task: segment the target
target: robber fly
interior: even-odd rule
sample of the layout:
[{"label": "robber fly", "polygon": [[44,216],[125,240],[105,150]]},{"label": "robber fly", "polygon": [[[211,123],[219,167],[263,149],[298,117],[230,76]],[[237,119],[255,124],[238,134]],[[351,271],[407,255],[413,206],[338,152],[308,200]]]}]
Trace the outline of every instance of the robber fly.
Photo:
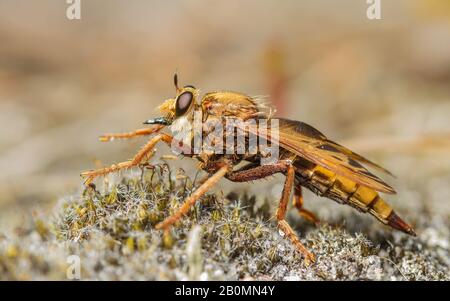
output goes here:
[{"label": "robber fly", "polygon": [[[245,128],[247,143],[250,133],[266,139],[279,147],[278,159],[270,164],[260,164],[263,156],[259,150],[253,153],[246,152],[239,154],[201,152],[195,153],[188,149],[182,154],[200,161],[200,167],[209,174],[202,183],[185,201],[177,212],[156,225],[157,229],[167,230],[189,212],[190,208],[213,186],[223,177],[234,182],[246,182],[261,179],[279,173],[286,175],[284,185],[276,215],[279,229],[305,258],[306,262],[315,262],[315,257],[303,245],[285,219],[288,203],[293,189],[293,204],[301,216],[313,222],[319,222],[314,214],[303,207],[302,187],[309,189],[318,195],[329,198],[340,203],[349,205],[363,212],[368,212],[383,223],[411,235],[416,236],[413,228],[401,219],[378,193],[396,194],[394,189],[366,169],[363,164],[389,174],[387,170],[339,144],[328,139],[324,134],[307,124],[299,121],[278,118],[276,139],[267,131],[260,131],[254,127]],[[131,160],[112,165],[101,169],[88,171],[81,174],[87,184],[91,182],[97,177],[143,164],[153,155],[156,144],[162,142],[172,146],[175,139],[173,135],[161,131],[168,127],[173,133],[192,125],[195,112],[201,112],[203,123],[215,119],[220,121],[226,117],[237,117],[243,120],[253,118],[260,119],[273,119],[272,114],[259,98],[233,92],[212,92],[205,94],[200,101],[199,90],[190,85],[179,88],[177,74],[174,75],[176,97],[166,100],[159,108],[163,116],[143,122],[154,126],[127,133],[109,134],[100,137],[100,141],[107,141],[152,135],[149,140]],[[201,135],[206,136],[212,129],[203,126]]]}]

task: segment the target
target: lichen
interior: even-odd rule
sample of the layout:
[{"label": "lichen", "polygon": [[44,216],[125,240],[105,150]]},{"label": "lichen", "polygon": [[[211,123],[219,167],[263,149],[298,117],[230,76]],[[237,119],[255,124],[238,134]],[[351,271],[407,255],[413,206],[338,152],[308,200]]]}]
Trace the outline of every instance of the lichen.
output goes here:
[{"label": "lichen", "polygon": [[277,200],[268,197],[241,195],[235,192],[227,196],[220,193],[208,193],[196,204],[186,217],[181,220],[167,233],[155,230],[154,226],[175,211],[198,184],[179,170],[173,173],[167,165],[158,165],[155,169],[143,171],[142,176],[124,177],[118,184],[112,185],[107,183],[102,191],[94,187],[85,188],[79,195],[61,199],[51,214],[38,218],[30,218],[30,223],[17,228],[15,235],[0,237],[0,278],[5,279],[67,279],[68,258],[71,254],[79,256],[81,265],[81,279],[123,280],[127,279],[152,280],[233,280],[237,279],[318,280],[449,280],[449,248],[448,229],[428,226],[416,240],[400,233],[389,232],[381,239],[370,239],[360,232],[350,234],[343,225],[329,225],[323,222],[316,228],[290,216],[289,221],[296,230],[307,229],[298,233],[302,241],[317,257],[317,263],[307,267],[291,244],[279,235],[273,215]]}]

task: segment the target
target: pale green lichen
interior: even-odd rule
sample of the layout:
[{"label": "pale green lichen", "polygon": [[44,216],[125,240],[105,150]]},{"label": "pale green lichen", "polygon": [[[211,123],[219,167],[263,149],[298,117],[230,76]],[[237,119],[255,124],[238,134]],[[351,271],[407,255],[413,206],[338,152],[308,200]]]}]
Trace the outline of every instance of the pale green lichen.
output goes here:
[{"label": "pale green lichen", "polygon": [[67,259],[71,254],[79,256],[81,263],[81,279],[108,279],[115,280],[132,279],[163,280],[186,279],[219,280],[242,279],[308,280],[449,280],[449,257],[448,228],[439,228],[424,222],[425,230],[417,240],[400,233],[384,231],[382,238],[372,233],[370,239],[358,232],[353,235],[345,230],[352,227],[351,219],[358,224],[361,220],[354,214],[346,226],[332,226],[324,224],[317,228],[291,217],[290,221],[294,228],[299,225],[308,231],[299,234],[306,246],[317,255],[317,263],[308,268],[289,242],[280,236],[272,217],[277,200],[234,193],[224,197],[219,194],[207,194],[194,207],[187,216],[178,222],[167,235],[154,229],[154,225],[173,213],[197,185],[180,171],[171,172],[167,165],[159,165],[156,169],[143,172],[142,177],[124,178],[120,183],[106,188],[104,193],[88,187],[79,196],[61,200],[54,210],[54,214],[46,219],[35,219],[28,225],[22,225],[14,236],[0,238],[0,274],[2,279],[66,279]]}]

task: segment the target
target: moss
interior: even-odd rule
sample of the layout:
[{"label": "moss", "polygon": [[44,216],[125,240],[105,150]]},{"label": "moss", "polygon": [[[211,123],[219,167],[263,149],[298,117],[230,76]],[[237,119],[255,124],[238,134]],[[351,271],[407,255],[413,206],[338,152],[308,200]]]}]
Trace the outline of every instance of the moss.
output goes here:
[{"label": "moss", "polygon": [[[194,182],[180,171],[171,172],[166,164],[145,172],[140,177],[123,178],[117,185],[107,187],[103,193],[94,187],[87,188],[77,197],[61,200],[48,219],[40,219],[18,228],[17,234],[0,238],[0,274],[2,279],[66,279],[67,259],[69,255],[78,255],[81,261],[81,279],[147,279],[151,280],[178,279],[222,279],[335,280],[369,279],[374,280],[438,280],[449,279],[449,252],[447,231],[431,227],[418,239],[413,239],[401,234],[393,232],[377,243],[360,233],[349,234],[344,227],[325,225],[316,228],[308,225],[306,234],[300,233],[302,240],[317,257],[317,263],[309,267],[304,266],[303,261],[290,244],[280,236],[272,218],[276,200],[251,196],[233,193],[224,198],[221,194],[207,194],[170,232],[155,231],[154,226],[176,210],[194,189]],[[293,217],[290,221],[294,227],[300,225]]]}]

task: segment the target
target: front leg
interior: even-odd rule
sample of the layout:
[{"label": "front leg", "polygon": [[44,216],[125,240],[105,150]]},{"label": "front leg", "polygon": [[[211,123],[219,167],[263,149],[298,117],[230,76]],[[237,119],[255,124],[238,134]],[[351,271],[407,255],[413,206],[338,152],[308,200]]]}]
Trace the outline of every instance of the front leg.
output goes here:
[{"label": "front leg", "polygon": [[107,142],[112,141],[116,139],[128,139],[141,136],[150,135],[159,132],[163,127],[164,129],[164,125],[157,125],[150,128],[145,128],[136,130],[132,132],[122,133],[105,134],[99,137],[99,141],[103,142]]},{"label": "front leg", "polygon": [[85,178],[85,184],[91,183],[95,178],[99,176],[103,176],[113,172],[137,166],[141,163],[147,161],[153,154],[154,148],[158,142],[162,141],[170,145],[173,139],[173,137],[167,134],[162,133],[157,135],[150,139],[146,145],[138,152],[132,160],[121,162],[117,164],[114,164],[109,167],[104,168],[95,170],[88,171],[81,173],[81,176]]}]

